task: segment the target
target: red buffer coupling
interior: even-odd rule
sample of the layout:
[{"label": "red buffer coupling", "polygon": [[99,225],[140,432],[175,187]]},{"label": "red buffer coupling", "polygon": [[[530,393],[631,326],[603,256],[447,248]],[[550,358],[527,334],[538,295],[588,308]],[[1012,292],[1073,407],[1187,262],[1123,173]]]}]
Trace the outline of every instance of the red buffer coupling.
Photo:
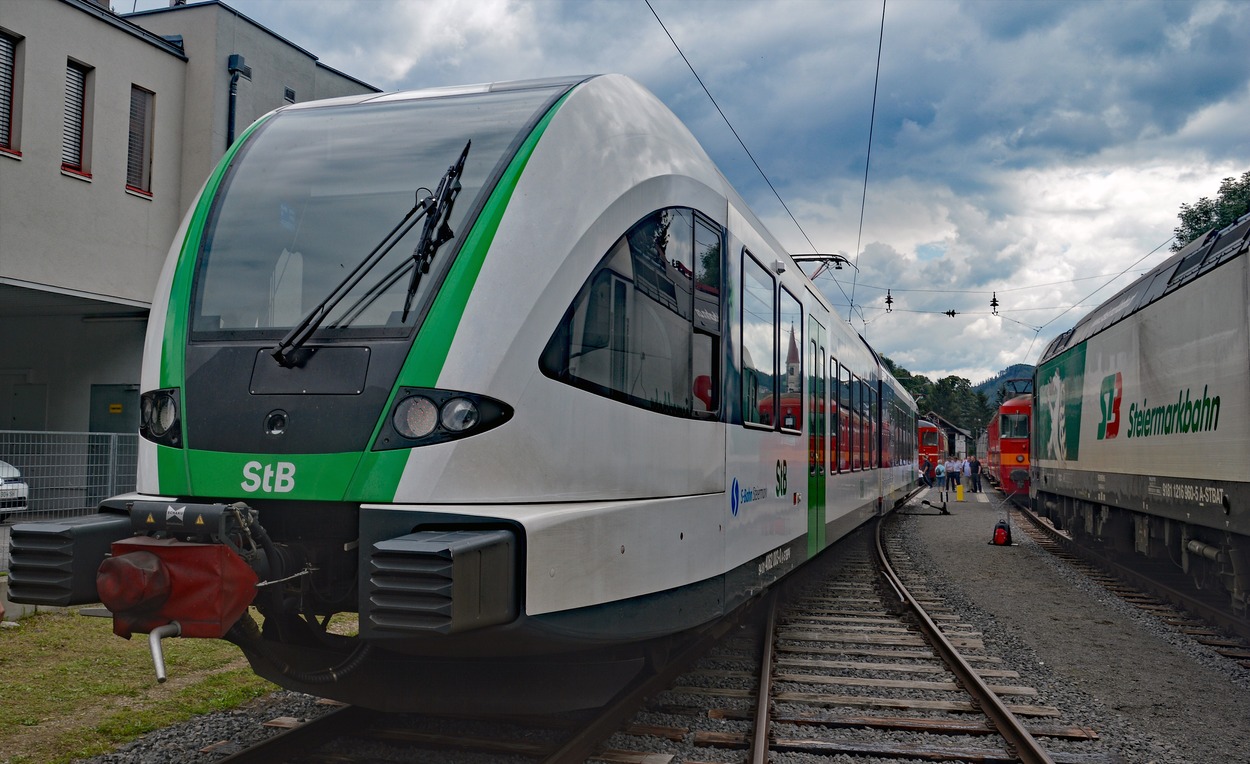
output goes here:
[{"label": "red buffer coupling", "polygon": [[175,622],[179,623],[182,637],[220,638],[234,625],[254,599],[259,576],[235,551],[222,544],[182,542],[177,540],[135,536],[115,542],[111,546],[112,556],[103,562],[97,572],[96,583],[101,602],[113,613],[114,634],[128,639],[133,633],[150,633],[154,629]]}]

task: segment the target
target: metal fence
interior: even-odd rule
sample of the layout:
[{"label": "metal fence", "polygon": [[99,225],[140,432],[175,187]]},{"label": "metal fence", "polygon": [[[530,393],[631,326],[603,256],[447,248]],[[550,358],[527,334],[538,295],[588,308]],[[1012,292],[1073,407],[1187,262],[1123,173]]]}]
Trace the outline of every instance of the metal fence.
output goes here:
[{"label": "metal fence", "polygon": [[[138,447],[138,434],[24,431],[0,431],[0,460],[8,463],[20,471],[20,480],[27,485],[26,508],[12,507],[0,510],[0,514],[8,515],[7,523],[39,519],[60,518],[92,513],[104,498],[135,490]],[[7,527],[0,536],[0,571],[8,568]]]}]

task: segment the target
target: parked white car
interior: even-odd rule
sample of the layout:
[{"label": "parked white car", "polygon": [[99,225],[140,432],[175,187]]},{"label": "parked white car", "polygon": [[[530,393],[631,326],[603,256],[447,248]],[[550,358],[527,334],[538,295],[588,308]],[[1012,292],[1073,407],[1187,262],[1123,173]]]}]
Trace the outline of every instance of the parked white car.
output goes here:
[{"label": "parked white car", "polygon": [[20,471],[12,465],[0,460],[0,522],[6,519],[9,514],[26,510],[28,506],[29,487],[22,479]]}]

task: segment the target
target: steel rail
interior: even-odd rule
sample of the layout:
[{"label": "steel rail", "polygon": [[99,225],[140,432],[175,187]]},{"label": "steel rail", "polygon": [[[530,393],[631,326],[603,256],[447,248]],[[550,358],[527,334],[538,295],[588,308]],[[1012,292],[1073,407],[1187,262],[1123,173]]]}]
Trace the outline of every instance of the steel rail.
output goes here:
[{"label": "steel rail", "polygon": [[731,631],[776,595],[769,594],[753,602],[743,605],[733,616],[726,618],[707,630],[672,656],[656,671],[639,679],[624,689],[607,705],[597,710],[594,717],[556,750],[543,759],[543,764],[582,764],[598,750],[603,741],[619,730],[643,705],[648,698],[667,688],[699,658]]},{"label": "steel rail", "polygon": [[916,615],[920,629],[931,645],[955,676],[958,683],[970,695],[1005,741],[1010,751],[1024,764],[1054,764],[1054,761],[1006,705],[989,687],[962,656],[911,594],[892,567],[882,541],[884,516],[878,519],[876,530],[876,547],[878,562],[887,581],[901,596],[902,603]]},{"label": "steel rail", "polygon": [[271,764],[302,760],[328,741],[362,729],[379,716],[377,712],[355,706],[342,706],[314,719],[261,741],[219,760],[220,764]]},{"label": "steel rail", "polygon": [[762,646],[756,712],[752,743],[751,764],[767,764],[770,744],[772,666],[777,616],[777,598],[773,597],[769,608]]}]

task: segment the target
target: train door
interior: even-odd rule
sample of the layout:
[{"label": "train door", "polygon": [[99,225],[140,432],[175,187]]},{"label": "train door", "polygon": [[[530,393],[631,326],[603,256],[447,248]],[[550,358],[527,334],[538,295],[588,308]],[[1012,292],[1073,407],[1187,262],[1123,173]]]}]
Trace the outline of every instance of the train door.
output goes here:
[{"label": "train door", "polygon": [[809,315],[809,366],[811,373],[809,384],[809,445],[808,496],[808,525],[807,534],[809,559],[824,548],[826,542],[825,531],[827,440],[826,369],[826,339],[825,328],[813,317]]}]

